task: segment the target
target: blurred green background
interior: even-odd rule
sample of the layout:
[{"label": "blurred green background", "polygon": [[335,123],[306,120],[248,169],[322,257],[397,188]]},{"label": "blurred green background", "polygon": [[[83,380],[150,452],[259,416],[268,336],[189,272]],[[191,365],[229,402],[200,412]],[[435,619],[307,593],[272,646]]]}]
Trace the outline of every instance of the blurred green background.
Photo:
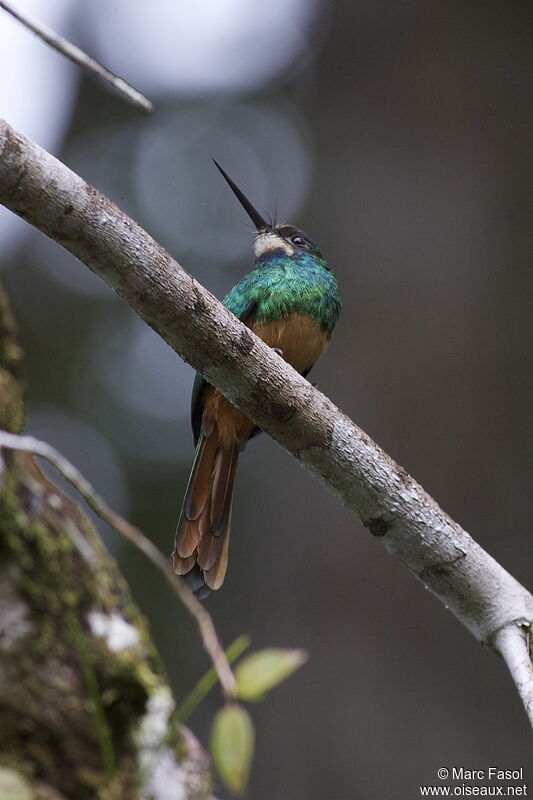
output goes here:
[{"label": "blurred green background", "polygon": [[[156,114],[148,119],[91,81],[5,17],[0,18],[0,107],[7,120],[48,148],[132,215],[208,288],[221,297],[251,265],[252,232],[244,214],[212,165],[215,156],[262,212],[303,227],[323,248],[341,286],[344,308],[329,350],[311,379],[403,466],[496,558],[526,585],[531,582],[531,416],[533,377],[531,366],[531,3],[340,0],[273,0],[266,5],[247,0],[180,2],[21,0],[20,4],[137,85],[156,103]],[[258,749],[248,797],[304,800],[414,798],[441,766],[519,768],[531,750],[527,720],[503,664],[474,640],[329,493],[265,435],[252,442],[239,463],[229,570],[224,587],[206,601],[224,643],[249,632],[255,648],[270,645],[305,647],[310,663],[254,710]],[[54,444],[84,472],[107,500],[169,554],[193,452],[188,416],[193,373],[104,285],[58,246],[4,212],[0,216],[0,265],[20,321],[28,381],[28,430]],[[193,626],[152,568],[137,554],[103,531],[150,623],[179,699],[208,665]],[[220,699],[215,692],[189,722],[203,742]]]}]

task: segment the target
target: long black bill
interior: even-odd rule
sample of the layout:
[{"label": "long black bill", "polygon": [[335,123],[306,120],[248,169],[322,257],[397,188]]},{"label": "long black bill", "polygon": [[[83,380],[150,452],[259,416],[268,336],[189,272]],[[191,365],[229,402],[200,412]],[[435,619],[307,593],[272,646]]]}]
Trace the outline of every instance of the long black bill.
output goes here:
[{"label": "long black bill", "polygon": [[214,164],[218,169],[253,222],[258,232],[270,231],[272,226],[265,221],[243,193],[215,160],[213,159]]}]

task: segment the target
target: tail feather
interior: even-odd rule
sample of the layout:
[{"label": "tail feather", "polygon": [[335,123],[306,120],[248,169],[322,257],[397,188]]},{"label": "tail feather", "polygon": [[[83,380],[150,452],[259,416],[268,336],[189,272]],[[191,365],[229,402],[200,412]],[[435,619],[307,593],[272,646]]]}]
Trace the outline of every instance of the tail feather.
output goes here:
[{"label": "tail feather", "polygon": [[213,460],[216,454],[217,442],[216,436],[202,434],[201,438],[198,445],[193,467],[186,492],[184,503],[184,510],[188,519],[191,520],[198,518],[205,506],[209,493],[209,489],[212,476],[213,464]]},{"label": "tail feather", "polygon": [[[237,446],[224,447],[220,443],[216,424],[209,433],[204,431],[199,442],[179,522],[177,527],[172,562],[174,570],[177,574],[186,576],[187,580],[194,575],[195,593],[199,593],[205,586],[215,590],[222,585],[227,567],[233,489],[239,450]],[[199,590],[196,585],[202,575],[203,581]]]},{"label": "tail feather", "polygon": [[214,468],[214,476],[212,486],[210,514],[210,530],[216,537],[226,530],[228,517],[230,509],[236,468],[238,457],[238,449],[234,447],[230,449],[220,448],[217,453]]},{"label": "tail feather", "polygon": [[205,599],[209,595],[210,591],[208,587],[206,586],[202,570],[196,565],[184,576],[184,580],[194,594],[201,600]]},{"label": "tail feather", "polygon": [[224,541],[224,537],[220,536],[214,536],[208,533],[207,535],[203,536],[198,547],[197,554],[197,561],[200,567],[206,572],[212,568],[220,555]]},{"label": "tail feather", "polygon": [[189,520],[185,515],[184,511],[181,516],[177,527],[175,541],[175,555],[183,559],[187,559],[193,555],[200,540],[201,533],[197,520]]},{"label": "tail feather", "polygon": [[231,509],[230,507],[227,526],[227,530],[223,537],[219,537],[222,539],[222,549],[216,562],[205,574],[205,578],[207,586],[214,590],[218,589],[223,583],[227,567],[228,560],[229,534],[231,522]]},{"label": "tail feather", "polygon": [[182,576],[187,574],[194,566],[196,562],[196,557],[194,554],[188,557],[183,558],[176,555],[176,553],[173,553],[172,558],[173,568],[175,573]]}]

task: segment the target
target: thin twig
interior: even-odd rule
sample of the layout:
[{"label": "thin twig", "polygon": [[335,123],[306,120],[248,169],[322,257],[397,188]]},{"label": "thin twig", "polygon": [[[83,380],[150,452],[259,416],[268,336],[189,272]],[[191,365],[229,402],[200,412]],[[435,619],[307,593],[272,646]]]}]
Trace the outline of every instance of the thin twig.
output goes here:
[{"label": "thin twig", "polygon": [[[173,719],[176,724],[184,724],[216,683],[217,679],[216,671],[212,667],[202,676],[175,712]],[[229,664],[233,664],[250,645],[250,638],[245,635],[241,635],[227,648],[225,652]]]},{"label": "thin twig", "polygon": [[57,34],[52,30],[13,7],[4,0],[0,0],[0,7],[31,31],[44,42],[88,72],[104,82],[107,86],[144,111],[151,114],[154,110],[154,106],[146,97],[120,77],[92,58],[79,48]]},{"label": "thin twig", "polygon": [[53,447],[31,436],[21,436],[0,431],[0,448],[29,452],[44,459],[54,466],[63,477],[80,493],[91,509],[122,536],[134,544],[162,573],[173,591],[179,598],[197,623],[203,644],[214,666],[226,697],[236,697],[237,684],[223,649],[218,639],[211,616],[188,588],[184,582],[173,573],[167,560],[145,535],[138,529],[111,509],[79,471]]},{"label": "thin twig", "polygon": [[522,701],[530,722],[533,728],[533,668],[530,657],[529,644],[531,634],[530,625],[526,623],[522,624],[518,622],[501,628],[493,637],[493,646],[502,656],[510,672]]}]

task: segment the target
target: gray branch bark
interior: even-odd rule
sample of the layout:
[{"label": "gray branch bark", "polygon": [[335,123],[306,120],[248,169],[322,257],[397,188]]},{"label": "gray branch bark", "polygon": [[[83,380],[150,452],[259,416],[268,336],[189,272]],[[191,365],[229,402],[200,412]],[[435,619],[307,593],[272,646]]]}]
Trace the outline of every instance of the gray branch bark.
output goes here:
[{"label": "gray branch bark", "polygon": [[[342,503],[354,512],[374,536],[427,586],[479,640],[499,652],[500,630],[518,628],[528,635],[512,638],[515,648],[522,648],[522,660],[530,657],[527,648],[533,615],[533,597],[438,506],[420,486],[329,400],[292,369],[231,314],[138,225],[92,187],[46,152],[0,121],[0,202],[66,248],[97,274],[180,355],[333,491]],[[500,653],[509,662],[507,645]]]}]

